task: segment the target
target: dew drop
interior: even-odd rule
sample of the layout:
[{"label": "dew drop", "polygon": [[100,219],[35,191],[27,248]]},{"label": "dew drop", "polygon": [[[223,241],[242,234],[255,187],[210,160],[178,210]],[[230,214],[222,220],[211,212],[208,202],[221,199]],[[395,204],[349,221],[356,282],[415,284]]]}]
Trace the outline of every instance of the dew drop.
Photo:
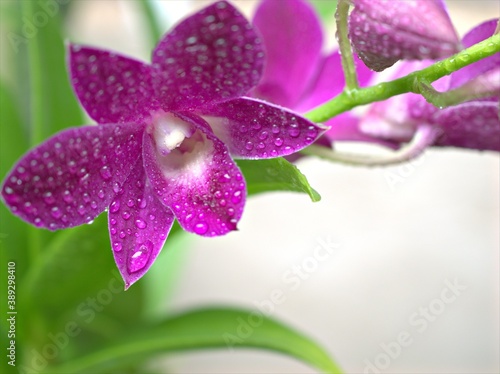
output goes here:
[{"label": "dew drop", "polygon": [[199,222],[194,226],[194,230],[196,234],[202,235],[206,233],[208,230],[208,226],[207,224],[203,222]]},{"label": "dew drop", "polygon": [[283,145],[283,139],[278,137],[278,139],[277,137],[274,141],[274,144],[279,147]]},{"label": "dew drop", "polygon": [[133,207],[135,203],[133,199],[129,199],[127,202],[127,206],[129,207]]},{"label": "dew drop", "polygon": [[141,229],[145,229],[147,225],[146,222],[141,219],[136,219],[135,224],[137,228]]},{"label": "dew drop", "polygon": [[56,218],[57,219],[61,217],[62,215],[62,214],[61,210],[57,207],[53,207],[51,210],[51,213],[52,217]]},{"label": "dew drop", "polygon": [[100,199],[104,199],[105,195],[104,191],[103,190],[99,190],[98,194],[97,194]]},{"label": "dew drop", "polygon": [[113,243],[113,250],[116,252],[118,252],[122,250],[122,244],[117,242]]},{"label": "dew drop", "polygon": [[142,244],[136,252],[129,258],[128,263],[128,269],[130,273],[133,273],[139,271],[144,268],[147,264],[150,257],[152,244],[149,240],[146,243]]},{"label": "dew drop", "polygon": [[260,140],[264,140],[267,139],[268,135],[268,132],[264,130],[265,131],[263,131],[259,134],[259,138]]},{"label": "dew drop", "polygon": [[107,166],[103,166],[100,171],[100,173],[101,177],[105,180],[109,180],[112,176],[112,174],[110,168]]},{"label": "dew drop", "polygon": [[128,211],[124,211],[122,214],[122,218],[125,220],[128,220],[130,217],[131,216],[129,212]]},{"label": "dew drop", "polygon": [[234,191],[233,198],[232,196],[231,200],[234,204],[238,204],[241,201],[242,197],[242,192],[240,191],[236,191],[235,193]]},{"label": "dew drop", "polygon": [[120,202],[117,200],[115,200],[115,202],[114,200],[110,206],[110,212],[113,213],[117,212],[120,208]]},{"label": "dew drop", "polygon": [[46,203],[49,204],[53,204],[55,202],[55,198],[54,198],[52,193],[50,191],[43,193],[43,198]]},{"label": "dew drop", "polygon": [[250,141],[249,141],[245,144],[245,148],[249,151],[251,151],[253,148],[253,143]]},{"label": "dew drop", "polygon": [[122,240],[123,239],[127,236],[126,235],[125,231],[121,230],[123,231],[120,231],[119,236]]},{"label": "dew drop", "polygon": [[289,135],[294,138],[298,137],[300,134],[300,129],[299,129],[297,124],[291,124],[288,130]]}]

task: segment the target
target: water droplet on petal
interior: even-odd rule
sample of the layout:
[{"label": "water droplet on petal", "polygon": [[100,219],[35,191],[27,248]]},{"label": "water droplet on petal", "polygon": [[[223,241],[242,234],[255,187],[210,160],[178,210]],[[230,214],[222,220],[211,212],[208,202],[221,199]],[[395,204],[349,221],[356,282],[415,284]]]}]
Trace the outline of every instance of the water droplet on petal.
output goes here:
[{"label": "water droplet on petal", "polygon": [[122,240],[123,239],[127,236],[126,235],[125,231],[121,230],[123,231],[120,231],[119,236]]},{"label": "water droplet on petal", "polygon": [[49,191],[43,194],[44,201],[48,204],[53,204],[55,202],[55,198],[54,198],[52,193]]},{"label": "water droplet on petal", "polygon": [[101,169],[101,175],[102,179],[106,180],[110,179],[113,175],[112,176],[111,171],[109,167],[107,166],[103,166]]},{"label": "water droplet on petal", "polygon": [[242,197],[242,192],[240,191],[235,191],[231,200],[234,204],[238,204],[241,201]]},{"label": "water droplet on petal", "polygon": [[138,250],[129,258],[128,263],[128,269],[130,273],[133,273],[139,271],[144,268],[147,264],[150,257],[152,244],[149,240],[147,242],[139,246]]},{"label": "water droplet on petal", "polygon": [[84,206],[83,205],[79,205],[78,209],[77,207],[77,211],[82,217],[86,212],[86,210]]},{"label": "water droplet on petal", "polygon": [[61,217],[62,215],[62,214],[61,210],[57,207],[53,207],[51,210],[51,215],[55,218],[57,219]]},{"label": "water droplet on petal", "polygon": [[67,190],[63,192],[63,200],[68,203],[72,202],[73,200],[73,198],[70,191],[68,190]]},{"label": "water droplet on petal", "polygon": [[120,202],[117,200],[116,200],[112,202],[110,206],[110,212],[113,213],[117,212],[120,208]]},{"label": "water droplet on petal", "polygon": [[113,243],[113,250],[116,252],[118,252],[122,250],[122,244],[118,242],[114,242],[116,243]]},{"label": "water droplet on petal", "polygon": [[146,228],[147,225],[146,222],[141,219],[136,219],[135,224],[137,228],[142,229]]},{"label": "water droplet on petal", "polygon": [[127,202],[127,206],[129,207],[133,207],[135,203],[133,199],[129,199]]},{"label": "water droplet on petal", "polygon": [[206,233],[208,230],[208,226],[207,224],[203,222],[199,222],[194,226],[194,230],[196,234],[202,235]]},{"label": "water droplet on petal", "polygon": [[300,129],[299,129],[297,124],[291,124],[288,130],[289,135],[294,138],[298,137],[300,134]]}]

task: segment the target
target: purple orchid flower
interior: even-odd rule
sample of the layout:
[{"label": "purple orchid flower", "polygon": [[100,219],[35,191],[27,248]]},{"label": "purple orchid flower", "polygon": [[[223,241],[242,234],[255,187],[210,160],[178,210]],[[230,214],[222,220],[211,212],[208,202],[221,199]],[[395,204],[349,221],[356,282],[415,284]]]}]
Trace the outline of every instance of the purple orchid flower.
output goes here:
[{"label": "purple orchid flower", "polygon": [[[383,102],[373,104],[360,124],[360,129],[369,135],[399,142],[407,142],[418,136],[417,149],[422,150],[429,146],[449,146],[472,149],[500,151],[500,121],[499,117],[500,79],[500,52],[487,58],[474,63],[441,79],[434,84],[434,88],[440,91],[463,89],[481,95],[482,99],[476,99],[443,109],[439,109],[425,101],[422,96],[411,93],[391,98]],[[493,35],[497,26],[498,20],[492,20],[483,23],[469,32],[462,40],[464,47],[468,47],[481,41]],[[417,69],[425,67],[435,61],[404,62],[393,78],[405,75]]]},{"label": "purple orchid flower", "polygon": [[286,109],[244,96],[257,84],[261,76],[264,63],[263,47],[251,24],[229,3],[220,1],[187,18],[166,34],[153,51],[152,64],[143,63],[109,51],[74,45],[69,45],[69,66],[73,87],[83,107],[99,125],[68,129],[54,136],[24,155],[8,174],[2,186],[2,197],[13,213],[35,226],[55,230],[89,223],[108,207],[108,223],[114,258],[127,288],[147,272],[162,248],[175,218],[184,230],[204,236],[222,235],[234,230],[242,214],[246,197],[245,181],[233,158],[261,159],[288,155],[312,144],[325,129]]},{"label": "purple orchid flower", "polygon": [[352,0],[354,8],[349,17],[349,35],[354,49],[365,64],[375,71],[382,71],[401,59],[412,60],[435,59],[447,57],[459,51],[460,47],[459,39],[447,12],[446,6],[443,0],[386,1],[382,0]]},{"label": "purple orchid flower", "polygon": [[[325,56],[323,52],[323,33],[320,21],[312,6],[305,0],[263,0],[257,9],[252,23],[261,34],[267,57],[262,79],[252,93],[256,97],[287,107],[303,113],[331,99],[341,93],[345,85],[340,55],[338,49]],[[358,127],[359,118],[352,113],[344,113],[326,122],[332,128],[315,144],[330,147],[332,141],[355,141],[380,144],[392,148],[397,147],[393,142],[373,137],[360,131]],[[361,86],[366,86],[375,74],[356,58],[356,68]]]}]

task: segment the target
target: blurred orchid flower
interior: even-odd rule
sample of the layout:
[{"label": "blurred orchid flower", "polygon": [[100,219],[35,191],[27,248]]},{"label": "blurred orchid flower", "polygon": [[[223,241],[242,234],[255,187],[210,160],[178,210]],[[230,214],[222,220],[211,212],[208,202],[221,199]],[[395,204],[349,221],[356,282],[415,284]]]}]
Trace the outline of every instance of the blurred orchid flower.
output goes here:
[{"label": "blurred orchid flower", "polygon": [[[333,98],[343,91],[345,81],[338,48],[326,56],[323,52],[323,33],[320,21],[312,6],[306,0],[263,0],[258,7],[254,16],[253,23],[261,35],[267,58],[262,79],[252,92],[253,96],[287,107],[303,113]],[[332,141],[356,141],[381,144],[392,148],[396,147],[393,142],[373,137],[360,131],[358,127],[359,118],[352,113],[344,113],[324,123],[332,128],[316,144],[329,147]],[[356,69],[361,86],[366,86],[373,76],[373,72],[368,69],[360,60],[356,59]]]},{"label": "blurred orchid flower", "polygon": [[366,66],[375,71],[382,71],[401,59],[408,60],[419,60],[444,58],[456,53],[461,49],[459,39],[447,12],[446,6],[443,0],[414,0],[396,1],[374,0],[351,0],[354,7],[349,16],[349,36],[354,49]]},{"label": "blurred orchid flower", "polygon": [[[413,137],[418,136],[416,147],[420,152],[428,146],[449,146],[472,149],[500,151],[500,130],[499,109],[500,87],[500,52],[474,63],[441,79],[433,85],[436,90],[447,92],[460,92],[476,95],[481,98],[470,100],[454,106],[440,109],[429,103],[421,95],[407,94],[391,98],[383,102],[373,104],[360,124],[361,130],[369,135],[399,142],[409,142]],[[465,48],[475,44],[493,35],[499,21],[495,19],[481,24],[465,35],[462,41]],[[424,61],[420,62],[403,62],[393,78],[399,77],[430,64],[435,61]]]}]

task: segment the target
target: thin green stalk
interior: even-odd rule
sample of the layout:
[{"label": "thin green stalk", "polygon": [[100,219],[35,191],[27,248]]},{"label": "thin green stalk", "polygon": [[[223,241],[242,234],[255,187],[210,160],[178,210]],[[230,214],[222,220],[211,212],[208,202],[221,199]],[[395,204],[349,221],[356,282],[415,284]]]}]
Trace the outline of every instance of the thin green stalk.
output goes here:
[{"label": "thin green stalk", "polygon": [[310,111],[305,116],[313,122],[324,122],[337,115],[350,110],[355,107],[372,103],[378,101],[382,101],[394,96],[410,92],[417,93],[421,93],[422,86],[418,82],[432,82],[446,75],[448,75],[464,67],[494,54],[500,52],[500,35],[496,34],[489,38],[464,50],[453,56],[444,60],[437,62],[426,68],[412,73],[404,77],[391,81],[379,84],[371,87],[353,90],[349,92],[344,92],[333,99]]},{"label": "thin green stalk", "polygon": [[338,0],[337,9],[335,14],[337,29],[338,40],[342,66],[344,73],[346,85],[345,89],[348,91],[359,89],[359,85],[356,73],[353,56],[348,34],[348,14],[350,5],[348,0]]},{"label": "thin green stalk", "polygon": [[[43,140],[43,128],[44,124],[43,111],[43,88],[42,67],[40,61],[40,47],[38,38],[36,36],[28,40],[27,44],[28,52],[28,60],[30,96],[29,98],[30,104],[30,110],[29,141],[31,146],[35,146]],[[41,249],[41,233],[39,229],[30,227],[29,232],[29,249],[30,255],[33,265],[37,263]],[[22,14],[28,19],[32,19],[35,11],[34,7],[36,3],[32,1],[22,1]]]}]

